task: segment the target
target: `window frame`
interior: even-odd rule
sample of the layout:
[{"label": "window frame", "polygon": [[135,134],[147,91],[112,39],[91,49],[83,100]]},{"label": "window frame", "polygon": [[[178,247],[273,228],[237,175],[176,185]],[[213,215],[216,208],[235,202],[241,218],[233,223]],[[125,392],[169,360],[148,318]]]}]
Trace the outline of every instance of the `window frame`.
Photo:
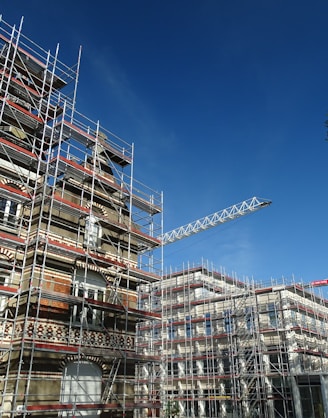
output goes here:
[{"label": "window frame", "polygon": [[9,199],[5,197],[0,197],[0,223],[9,227],[16,227],[20,215],[22,204],[13,200]]},{"label": "window frame", "polygon": [[100,302],[106,302],[106,285],[105,280],[102,287],[99,283],[89,283],[87,277],[85,281],[77,279],[73,280],[72,285],[72,293],[73,295],[82,299],[82,302],[77,304],[73,306],[72,315],[72,319],[73,323],[78,324],[86,324],[90,326],[98,327],[102,325],[104,320],[104,311],[101,309],[97,309],[90,307],[88,303],[85,299],[89,299]]}]

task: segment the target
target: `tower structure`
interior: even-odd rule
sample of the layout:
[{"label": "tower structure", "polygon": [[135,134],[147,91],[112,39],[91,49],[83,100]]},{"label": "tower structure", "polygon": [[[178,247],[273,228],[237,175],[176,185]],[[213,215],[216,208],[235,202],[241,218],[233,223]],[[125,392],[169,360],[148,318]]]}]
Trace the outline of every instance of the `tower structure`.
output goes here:
[{"label": "tower structure", "polygon": [[78,112],[76,108],[76,94],[81,54],[72,68],[59,60],[59,46],[54,53],[41,48],[22,33],[23,18],[18,27],[0,21],[0,314],[0,417],[40,415],[44,416],[130,417],[155,415],[160,403],[150,380],[139,390],[137,374],[144,363],[155,365],[159,358],[154,352],[138,347],[135,332],[136,322],[159,320],[160,314],[138,309],[137,288],[139,284],[159,280],[162,266],[161,253],[155,259],[153,250],[162,245],[157,236],[162,235],[162,195],[137,182],[133,176],[133,146]]}]

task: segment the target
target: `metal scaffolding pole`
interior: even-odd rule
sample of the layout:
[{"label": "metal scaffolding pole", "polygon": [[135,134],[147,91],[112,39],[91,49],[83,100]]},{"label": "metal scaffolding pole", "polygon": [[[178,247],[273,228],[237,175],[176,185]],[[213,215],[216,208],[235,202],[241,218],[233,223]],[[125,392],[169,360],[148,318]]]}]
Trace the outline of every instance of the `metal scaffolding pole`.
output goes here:
[{"label": "metal scaffolding pole", "polygon": [[[54,54],[41,48],[22,33],[22,20],[18,30],[1,19],[0,26],[0,239],[0,307],[1,347],[0,356],[1,394],[0,417],[37,415],[44,416],[97,415],[101,411],[111,417],[118,413],[132,418],[136,409],[141,417],[159,409],[159,399],[154,393],[135,393],[138,364],[158,363],[159,357],[152,353],[140,351],[137,343],[136,326],[146,321],[159,321],[159,316],[138,306],[138,289],[140,285],[159,280],[163,261],[154,262],[153,251],[162,246],[156,236],[162,234],[162,195],[135,180],[133,170],[133,146],[77,111],[76,101],[81,52],[80,48],[77,65],[70,67],[60,61],[58,45]],[[74,85],[74,93],[65,94],[70,83]]]}]

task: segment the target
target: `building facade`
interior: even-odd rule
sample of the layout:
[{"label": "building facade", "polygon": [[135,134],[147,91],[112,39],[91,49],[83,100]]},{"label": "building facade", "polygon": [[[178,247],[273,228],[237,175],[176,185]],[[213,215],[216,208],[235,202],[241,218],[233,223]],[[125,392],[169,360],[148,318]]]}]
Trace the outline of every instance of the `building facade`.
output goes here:
[{"label": "building facade", "polygon": [[[144,286],[148,293],[150,286],[153,293],[151,301],[153,311],[163,314],[163,321],[152,322],[140,328],[140,334],[152,340],[152,345],[162,347],[163,369],[158,379],[163,403],[163,416],[208,417],[319,418],[327,417],[328,373],[328,301],[318,295],[311,288],[298,284],[273,284],[263,287],[247,280],[241,281],[217,272],[207,266],[182,269],[182,271],[165,276],[161,283]],[[145,297],[143,308],[148,307],[149,298]]]},{"label": "building facade", "polygon": [[158,320],[160,314],[139,310],[137,300],[138,284],[156,281],[160,278],[161,259],[154,260],[153,251],[162,244],[156,237],[161,235],[162,196],[133,179],[133,146],[76,111],[76,94],[80,57],[72,68],[59,61],[59,47],[54,53],[46,51],[27,38],[22,31],[22,23],[17,27],[0,20],[0,294],[0,417],[37,416],[133,417],[155,415],[160,403],[149,378],[146,387],[139,388],[137,373],[144,363],[155,364],[159,358],[138,348],[135,331],[136,322]]}]

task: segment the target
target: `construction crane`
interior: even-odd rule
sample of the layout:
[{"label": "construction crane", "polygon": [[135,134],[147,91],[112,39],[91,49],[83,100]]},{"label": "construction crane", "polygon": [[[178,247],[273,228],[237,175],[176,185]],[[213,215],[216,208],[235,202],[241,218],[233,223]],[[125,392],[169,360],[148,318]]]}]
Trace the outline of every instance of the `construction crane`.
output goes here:
[{"label": "construction crane", "polygon": [[159,237],[163,246],[172,243],[189,236],[216,226],[262,209],[270,205],[271,201],[254,197],[236,204],[207,216],[165,233]]},{"label": "construction crane", "polygon": [[315,287],[328,286],[328,279],[324,279],[320,280],[317,280],[310,282],[310,286],[313,287]]}]

